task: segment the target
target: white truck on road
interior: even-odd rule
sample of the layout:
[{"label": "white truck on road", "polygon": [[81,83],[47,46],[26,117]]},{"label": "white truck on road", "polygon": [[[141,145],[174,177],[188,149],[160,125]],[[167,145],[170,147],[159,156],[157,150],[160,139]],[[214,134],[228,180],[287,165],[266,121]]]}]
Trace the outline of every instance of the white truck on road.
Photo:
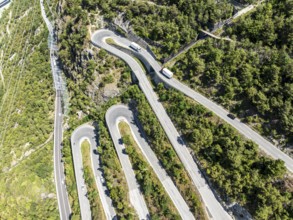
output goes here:
[{"label": "white truck on road", "polygon": [[138,52],[141,50],[141,47],[137,44],[134,42],[133,41],[130,45],[130,47]]},{"label": "white truck on road", "polygon": [[169,69],[165,68],[163,68],[161,71],[162,74],[168,78],[171,79],[173,75],[173,71],[172,73]]}]

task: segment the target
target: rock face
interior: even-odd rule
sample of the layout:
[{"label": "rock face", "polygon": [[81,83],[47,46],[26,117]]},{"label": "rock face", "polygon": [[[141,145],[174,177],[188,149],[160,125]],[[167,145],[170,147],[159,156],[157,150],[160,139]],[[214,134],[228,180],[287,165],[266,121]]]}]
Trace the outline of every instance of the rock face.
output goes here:
[{"label": "rock face", "polygon": [[[61,18],[57,23],[57,27],[59,39],[59,62],[66,79],[67,88],[70,96],[78,94],[84,94],[97,105],[101,105],[110,99],[118,95],[131,83],[130,74],[125,74],[122,79],[122,73],[126,72],[124,63],[119,59],[109,54],[105,51],[93,46],[89,40],[91,33],[91,27],[95,27],[95,31],[99,23],[104,23],[103,17],[98,14],[92,14],[90,15],[92,19],[87,20],[79,19],[75,20],[73,16],[61,16],[63,15],[66,3],[64,1],[59,7]],[[75,114],[77,114],[79,119],[81,119],[89,113],[89,106],[81,105],[77,104],[75,110]],[[79,43],[77,44],[72,44],[72,40]],[[81,30],[82,25],[88,27]],[[63,35],[66,31],[67,35]]]},{"label": "rock face", "polygon": [[104,101],[108,101],[109,99],[114,97],[118,95],[120,93],[118,92],[120,91],[116,90],[112,89],[114,90],[105,90],[102,96],[103,96],[104,100]]},{"label": "rock face", "polygon": [[56,195],[53,193],[48,194],[44,193],[41,193],[41,199],[45,199],[50,198],[48,199],[56,198]]},{"label": "rock face", "polygon": [[89,59],[92,59],[94,56],[94,51],[90,49],[86,49],[87,54]]}]

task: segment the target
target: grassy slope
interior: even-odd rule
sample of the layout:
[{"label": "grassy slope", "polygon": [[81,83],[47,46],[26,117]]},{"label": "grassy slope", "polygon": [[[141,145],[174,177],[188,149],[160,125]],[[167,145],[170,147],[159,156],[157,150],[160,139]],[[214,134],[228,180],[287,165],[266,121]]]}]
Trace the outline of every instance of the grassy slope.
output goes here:
[{"label": "grassy slope", "polygon": [[[3,15],[0,21],[0,54],[4,54],[3,59],[0,58],[0,63],[4,80],[4,84],[0,79],[0,159],[0,217],[6,219],[32,219],[37,217],[40,219],[58,219],[57,203],[55,196],[55,189],[53,179],[53,168],[52,153],[53,143],[49,142],[46,146],[41,145],[50,139],[53,129],[53,118],[54,94],[49,61],[48,63],[49,53],[47,46],[47,38],[48,34],[40,14],[39,1],[34,1],[24,0],[22,1],[13,1],[9,9]],[[7,27],[9,16],[11,12],[11,21]],[[11,170],[10,169],[13,165],[19,165]],[[32,153],[33,149],[38,151]]]},{"label": "grassy slope", "polygon": [[89,143],[86,139],[82,144],[81,148],[83,161],[85,182],[86,182],[87,187],[88,191],[88,197],[90,202],[92,215],[92,218],[98,220],[104,220],[106,219],[102,204],[100,199],[98,190],[96,186],[95,178],[94,174],[92,170],[92,166],[90,152],[90,145]]},{"label": "grassy slope", "polygon": [[51,142],[35,153],[34,153],[26,160],[21,163],[9,172],[0,174],[0,213],[1,219],[59,219],[59,214],[57,208],[57,204],[55,192],[55,187],[53,181],[53,172],[52,159],[53,151],[52,153],[53,143]]}]

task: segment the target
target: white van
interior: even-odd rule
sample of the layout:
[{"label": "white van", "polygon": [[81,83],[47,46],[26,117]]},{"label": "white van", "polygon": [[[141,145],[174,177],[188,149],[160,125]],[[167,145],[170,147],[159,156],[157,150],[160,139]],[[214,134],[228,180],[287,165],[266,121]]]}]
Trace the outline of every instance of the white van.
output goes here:
[{"label": "white van", "polygon": [[137,44],[134,42],[133,41],[130,45],[130,47],[138,52],[141,50],[141,47]]},{"label": "white van", "polygon": [[173,71],[172,73],[169,69],[165,68],[163,68],[161,71],[162,74],[168,78],[171,79],[173,75]]}]

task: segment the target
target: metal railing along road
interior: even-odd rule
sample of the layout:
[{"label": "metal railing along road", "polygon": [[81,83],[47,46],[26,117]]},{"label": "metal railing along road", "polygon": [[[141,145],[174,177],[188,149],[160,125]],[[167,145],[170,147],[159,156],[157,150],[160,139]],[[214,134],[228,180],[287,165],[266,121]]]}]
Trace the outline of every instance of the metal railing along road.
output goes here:
[{"label": "metal railing along road", "polygon": [[1,1],[0,4],[0,8],[5,6],[6,5],[11,1],[9,0],[3,0],[5,1]]}]

